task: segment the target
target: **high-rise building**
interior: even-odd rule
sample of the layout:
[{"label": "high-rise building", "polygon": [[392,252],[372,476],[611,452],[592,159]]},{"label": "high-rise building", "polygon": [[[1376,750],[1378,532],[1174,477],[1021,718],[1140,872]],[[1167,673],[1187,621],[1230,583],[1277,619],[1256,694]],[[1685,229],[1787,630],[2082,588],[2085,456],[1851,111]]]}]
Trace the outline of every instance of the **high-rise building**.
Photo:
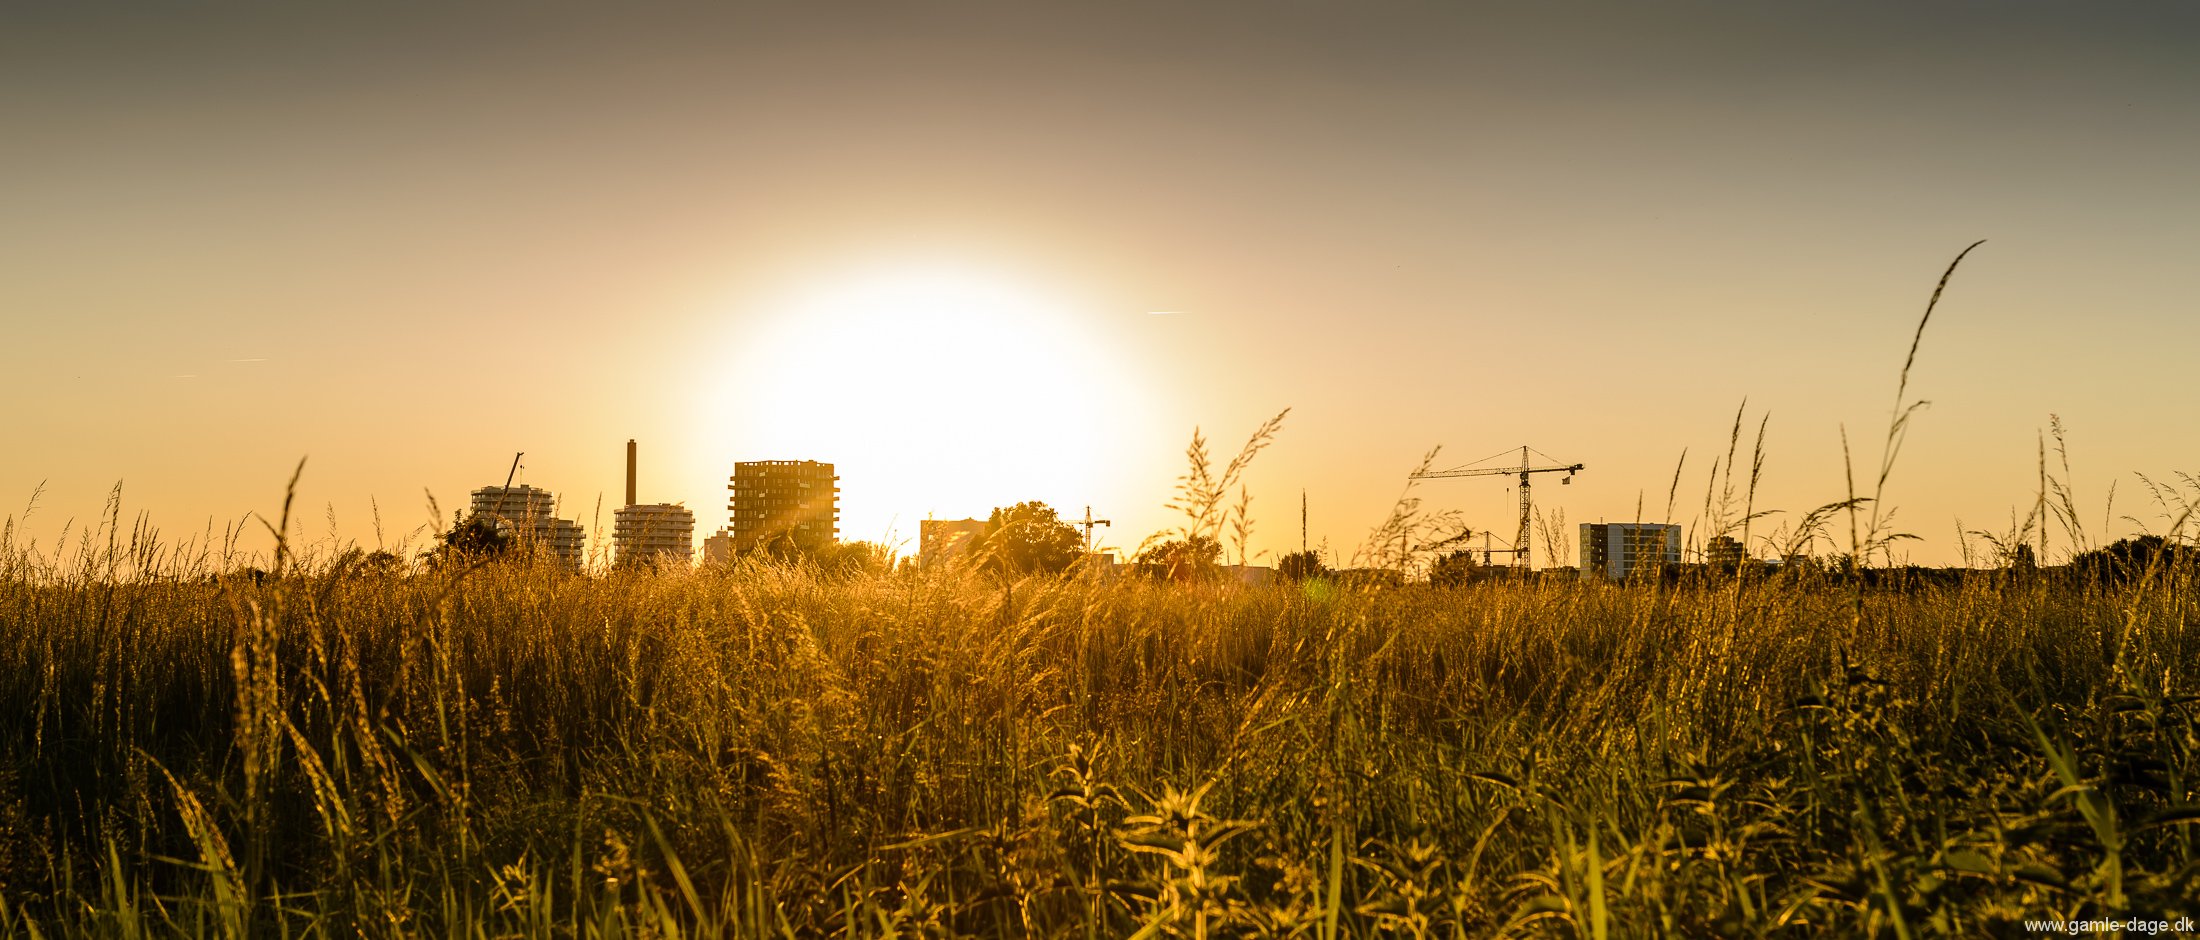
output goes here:
[{"label": "high-rise building", "polygon": [[739,552],[784,534],[803,545],[830,544],[838,539],[838,487],[833,465],[814,461],[754,461],[738,463],[727,488],[733,492],[728,503],[733,550]]},{"label": "high-rise building", "polygon": [[694,513],[678,504],[627,505],[615,512],[613,537],[616,565],[629,566],[649,563],[687,565],[693,560]]},{"label": "high-rise building", "polygon": [[1634,575],[1656,572],[1681,562],[1681,526],[1672,524],[1624,523],[1585,523],[1580,525],[1580,572],[1583,577],[1601,577],[1611,580],[1623,580]]},{"label": "high-rise building", "polygon": [[613,536],[616,564],[622,566],[653,564],[676,564],[683,567],[693,562],[694,514],[681,504],[665,503],[643,505],[637,503],[638,449],[636,441],[629,439],[626,448],[625,506],[615,511]]},{"label": "high-rise building", "polygon": [[503,531],[516,539],[521,550],[546,554],[567,570],[579,571],[584,556],[585,530],[578,523],[555,517],[556,499],[549,491],[526,485],[487,486],[472,491],[470,509],[472,516],[490,518]]}]

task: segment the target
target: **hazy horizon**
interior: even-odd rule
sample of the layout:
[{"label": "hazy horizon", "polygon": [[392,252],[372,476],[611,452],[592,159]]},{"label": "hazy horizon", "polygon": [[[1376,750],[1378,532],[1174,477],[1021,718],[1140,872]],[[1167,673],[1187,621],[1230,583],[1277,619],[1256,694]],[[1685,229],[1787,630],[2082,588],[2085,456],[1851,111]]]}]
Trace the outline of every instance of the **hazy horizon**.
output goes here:
[{"label": "hazy horizon", "polygon": [[[299,457],[302,531],[375,546],[429,523],[426,491],[448,512],[527,452],[520,480],[561,494],[564,516],[607,527],[623,488],[624,442],[640,442],[640,501],[686,503],[702,538],[725,524],[726,478],[737,460],[815,459],[838,467],[845,538],[914,545],[919,519],[967,517],[1027,499],[1115,520],[1101,540],[1122,550],[1179,521],[1164,508],[1195,426],[1222,463],[1264,418],[1291,407],[1282,434],[1250,469],[1256,552],[1296,551],[1303,490],[1312,542],[1347,562],[1432,445],[1445,468],[1525,445],[1586,468],[1568,487],[1537,485],[1538,504],[1574,523],[1648,519],[1690,523],[1745,398],[1743,456],[1769,412],[1758,535],[1846,495],[1842,432],[1867,495],[1911,334],[1942,269],[1977,238],[1924,336],[1908,391],[1919,411],[1886,493],[1910,561],[1958,564],[1957,527],[2001,531],[2034,505],[2050,414],[2065,425],[2078,508],[2096,543],[2130,534],[2155,511],[2138,479],[2200,470],[2200,442],[2187,432],[2200,192],[2187,155],[2200,150],[2200,8],[2176,3],[1850,5],[977,5],[776,8],[60,9],[8,13],[0,38],[1,303],[9,328],[0,362],[19,387],[1,432],[0,511],[42,544],[99,514],[111,487],[175,536],[257,512],[273,519]],[[1424,505],[1509,534],[1514,494],[1501,479],[1424,483]]]}]

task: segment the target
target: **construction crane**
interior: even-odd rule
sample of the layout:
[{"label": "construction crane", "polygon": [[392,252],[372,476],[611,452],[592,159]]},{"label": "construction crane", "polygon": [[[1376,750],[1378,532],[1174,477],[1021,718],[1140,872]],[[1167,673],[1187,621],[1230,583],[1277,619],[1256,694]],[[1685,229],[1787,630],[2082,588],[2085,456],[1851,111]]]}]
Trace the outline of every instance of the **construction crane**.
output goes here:
[{"label": "construction crane", "polygon": [[1091,553],[1093,545],[1093,531],[1095,526],[1113,526],[1109,520],[1093,518],[1090,505],[1085,508],[1084,518],[1080,521],[1072,520],[1071,524],[1079,527],[1083,530],[1086,552]]},{"label": "construction crane", "polygon": [[[1584,468],[1583,464],[1535,466],[1530,461],[1531,448],[1524,445],[1520,448],[1520,464],[1515,467],[1482,468],[1471,465],[1450,470],[1414,473],[1410,479],[1432,479],[1475,476],[1518,475],[1519,499],[1518,535],[1510,551],[1513,555],[1513,566],[1525,569],[1531,565],[1530,540],[1532,510],[1531,493],[1531,474],[1547,472],[1566,472],[1561,484],[1570,484],[1573,475]],[[1485,559],[1491,553],[1491,549],[1485,548]]]},{"label": "construction crane", "polygon": [[1494,566],[1494,555],[1498,553],[1504,553],[1514,555],[1516,560],[1522,555],[1517,548],[1495,548],[1493,542],[1493,533],[1486,530],[1481,533],[1484,537],[1483,560],[1484,565]]}]

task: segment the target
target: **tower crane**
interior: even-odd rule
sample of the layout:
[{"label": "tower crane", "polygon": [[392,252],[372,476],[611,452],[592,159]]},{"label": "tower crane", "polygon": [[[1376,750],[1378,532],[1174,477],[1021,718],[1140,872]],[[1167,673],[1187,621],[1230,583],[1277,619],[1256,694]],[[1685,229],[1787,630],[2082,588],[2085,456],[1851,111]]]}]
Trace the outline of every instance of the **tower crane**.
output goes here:
[{"label": "tower crane", "polygon": [[1086,552],[1091,553],[1093,545],[1093,531],[1096,526],[1113,526],[1109,520],[1093,518],[1091,508],[1089,504],[1085,509],[1083,520],[1070,520],[1070,525],[1081,528],[1083,532]]},{"label": "tower crane", "polygon": [[1564,472],[1568,475],[1561,480],[1562,484],[1570,484],[1573,475],[1584,468],[1584,464],[1534,466],[1530,459],[1530,447],[1523,445],[1520,449],[1520,465],[1513,467],[1475,467],[1471,465],[1450,470],[1414,473],[1410,478],[1417,480],[1476,476],[1517,475],[1519,490],[1519,516],[1517,537],[1511,550],[1514,566],[1525,569],[1531,565],[1530,540],[1532,507],[1531,496],[1531,474],[1547,472]]}]

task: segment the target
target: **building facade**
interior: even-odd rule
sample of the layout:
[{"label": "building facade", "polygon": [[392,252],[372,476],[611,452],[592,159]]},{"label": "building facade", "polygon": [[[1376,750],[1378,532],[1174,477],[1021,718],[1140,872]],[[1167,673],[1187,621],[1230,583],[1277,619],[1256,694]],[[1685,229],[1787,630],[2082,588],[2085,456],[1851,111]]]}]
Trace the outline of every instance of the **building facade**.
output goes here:
[{"label": "building facade", "polygon": [[556,517],[556,498],[550,491],[530,486],[487,486],[471,491],[470,515],[494,520],[499,529],[516,539],[521,550],[545,555],[570,572],[580,570],[584,557],[586,537],[585,529],[576,522]]},{"label": "building facade", "polygon": [[987,521],[972,518],[959,520],[940,520],[928,519],[920,521],[919,565],[930,566],[967,556],[983,534]]},{"label": "building facade", "polygon": [[685,566],[692,561],[694,520],[692,512],[683,506],[675,504],[628,505],[616,511],[613,535],[616,565],[628,566],[652,563]]},{"label": "building facade", "polygon": [[1737,540],[1729,536],[1721,535],[1712,538],[1706,546],[1705,559],[1713,568],[1724,570],[1733,570],[1744,566],[1749,560],[1745,547]]},{"label": "building facade", "polygon": [[1600,577],[1609,580],[1622,580],[1637,574],[1654,573],[1681,562],[1681,526],[1674,524],[1625,523],[1585,523],[1580,525],[1580,541],[1579,570],[1582,577]]},{"label": "building facade", "polygon": [[702,551],[704,565],[729,565],[734,559],[733,537],[729,529],[722,528],[715,534],[704,539]]},{"label": "building facade", "polygon": [[737,463],[734,475],[729,479],[729,525],[733,552],[743,552],[784,534],[803,545],[820,545],[838,541],[838,486],[833,464],[813,461],[755,461]]}]

